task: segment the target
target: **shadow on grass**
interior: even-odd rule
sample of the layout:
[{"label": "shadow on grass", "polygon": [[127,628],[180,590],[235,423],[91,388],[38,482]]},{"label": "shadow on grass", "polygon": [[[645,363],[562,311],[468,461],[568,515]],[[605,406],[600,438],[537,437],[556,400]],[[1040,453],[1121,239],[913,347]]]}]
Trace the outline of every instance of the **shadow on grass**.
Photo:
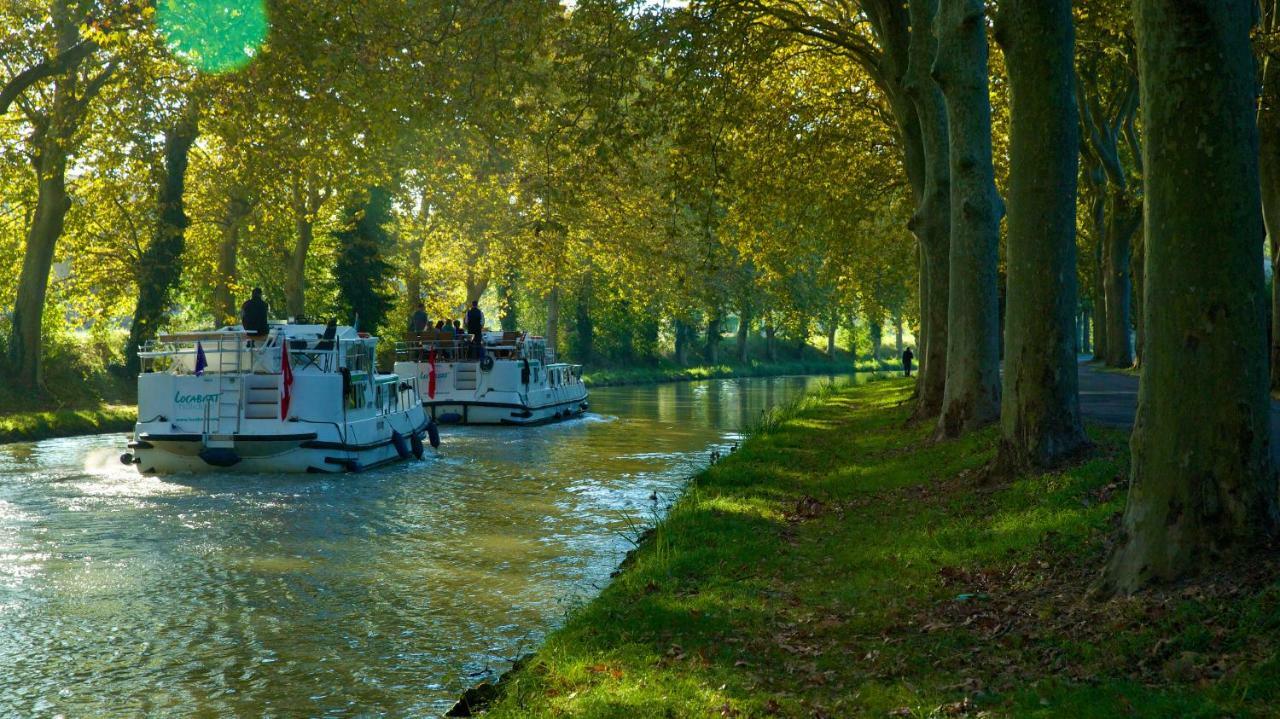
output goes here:
[{"label": "shadow on grass", "polygon": [[1084,597],[1101,561],[1124,495],[1127,450],[1122,433],[1090,429],[1100,449],[1078,466],[993,487],[979,487],[975,478],[994,453],[994,429],[943,445],[930,443],[927,427],[904,427],[909,383],[897,380],[828,392],[788,411],[728,459],[700,475],[619,579],[551,635],[535,660],[515,675],[491,716],[676,717],[693,716],[939,716],[988,714],[995,716],[1212,716],[1262,712],[1277,692],[1274,629],[1280,628],[1280,590],[1263,577],[1247,590],[1211,590],[1185,598],[1180,590],[1099,604]]}]

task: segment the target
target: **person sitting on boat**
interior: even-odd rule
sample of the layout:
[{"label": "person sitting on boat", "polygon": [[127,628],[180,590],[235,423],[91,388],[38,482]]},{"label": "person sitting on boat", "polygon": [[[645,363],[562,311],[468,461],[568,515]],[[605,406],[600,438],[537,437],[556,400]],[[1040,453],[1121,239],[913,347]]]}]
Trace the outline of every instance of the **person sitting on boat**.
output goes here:
[{"label": "person sitting on boat", "polygon": [[409,331],[415,333],[420,333],[426,330],[430,325],[429,318],[425,310],[425,304],[420,300],[416,305],[416,309],[412,314],[409,321]]},{"label": "person sitting on boat", "polygon": [[253,288],[251,298],[242,304],[241,311],[241,323],[243,328],[248,334],[259,337],[267,335],[269,331],[269,306],[262,297],[262,288]]},{"label": "person sitting on boat", "polygon": [[484,353],[483,337],[484,325],[484,313],[479,309],[477,301],[473,301],[470,308],[465,315],[467,332],[471,335],[471,353],[474,359],[483,359]]}]

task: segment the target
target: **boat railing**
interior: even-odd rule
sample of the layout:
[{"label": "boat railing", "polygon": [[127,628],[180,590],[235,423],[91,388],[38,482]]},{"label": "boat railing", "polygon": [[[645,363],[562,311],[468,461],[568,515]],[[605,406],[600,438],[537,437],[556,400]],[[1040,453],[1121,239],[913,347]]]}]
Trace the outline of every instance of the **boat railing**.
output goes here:
[{"label": "boat railing", "polygon": [[395,356],[397,361],[412,362],[429,362],[431,351],[435,351],[436,362],[450,362],[478,360],[480,356],[478,347],[470,334],[456,335],[452,333],[423,332],[406,334],[405,339],[396,343]]},{"label": "boat railing", "polygon": [[168,372],[172,374],[191,375],[197,374],[198,357],[202,352],[205,358],[202,372],[209,374],[279,374],[281,370],[281,354],[287,342],[291,367],[295,372],[314,368],[322,372],[337,371],[342,342],[336,339],[312,341],[283,337],[277,334],[253,335],[243,332],[214,331],[164,334],[141,345],[138,353],[142,373]]}]

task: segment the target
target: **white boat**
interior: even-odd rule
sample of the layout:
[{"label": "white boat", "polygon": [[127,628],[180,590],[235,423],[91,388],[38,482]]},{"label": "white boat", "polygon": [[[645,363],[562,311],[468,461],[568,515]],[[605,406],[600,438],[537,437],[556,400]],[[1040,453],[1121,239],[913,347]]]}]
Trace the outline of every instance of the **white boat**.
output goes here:
[{"label": "white boat", "polygon": [[376,372],[375,355],[377,339],[347,327],[273,323],[265,336],[252,336],[236,325],[211,331],[164,335],[142,346],[139,355],[143,369],[138,378],[138,419],[129,452],[120,459],[146,473],[203,472],[335,472],[360,471],[422,454],[424,433],[439,441],[419,397],[415,380]]},{"label": "white boat", "polygon": [[[470,334],[456,337],[451,333],[429,330],[410,334],[397,345],[395,371],[402,376],[415,380],[430,416],[439,423],[474,424],[535,425],[578,417],[588,409],[588,391],[582,380],[582,366],[556,362],[544,339],[521,332],[484,332],[481,343],[472,343]],[[435,374],[434,385],[431,380],[433,369]]]}]

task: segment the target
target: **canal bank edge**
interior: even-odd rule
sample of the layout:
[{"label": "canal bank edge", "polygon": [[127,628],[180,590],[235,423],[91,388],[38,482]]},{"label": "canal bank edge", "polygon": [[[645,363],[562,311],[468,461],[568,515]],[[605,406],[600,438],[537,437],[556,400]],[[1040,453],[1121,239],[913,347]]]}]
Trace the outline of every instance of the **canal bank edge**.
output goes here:
[{"label": "canal bank edge", "polygon": [[789,362],[709,365],[684,367],[671,365],[647,367],[612,368],[598,369],[584,374],[583,381],[591,388],[682,382],[721,379],[814,375],[838,375],[875,372],[901,373],[901,364],[861,360],[855,363],[819,359]]},{"label": "canal bank edge", "polygon": [[1121,600],[1101,602],[1089,597],[1124,505],[1128,461],[1127,430],[1089,425],[1096,451],[1060,470],[983,485],[981,470],[994,458],[1000,432],[994,426],[957,440],[935,444],[929,424],[910,424],[910,382],[894,380],[839,389],[751,438],[738,452],[698,476],[620,577],[546,636],[535,657],[505,679],[500,697],[485,713],[491,719],[642,716],[664,717],[1029,716],[1271,716],[1280,688],[1280,639],[1264,628],[1274,623],[1280,559],[1248,556],[1199,582],[1158,588]]},{"label": "canal bank edge", "polygon": [[71,436],[132,431],[136,421],[136,405],[108,405],[103,407],[90,409],[67,409],[0,415],[0,444],[33,441]]},{"label": "canal bank edge", "polygon": [[[481,716],[504,699],[510,686],[526,671],[537,671],[538,652],[531,652],[516,658],[509,669],[498,676],[497,681],[483,680],[465,690],[443,717],[447,718]],[[759,426],[743,429],[748,436],[741,445],[744,450],[750,447],[757,438],[800,414],[804,410],[820,404],[826,399],[836,394],[837,387],[828,384],[813,390],[789,403],[771,410]],[[647,527],[631,540],[634,546],[626,552],[614,571],[610,573],[611,581],[621,577],[634,567],[639,557],[654,551],[661,552],[665,543],[666,519],[662,519],[655,526]],[[711,466],[691,476],[683,492],[670,509],[674,511],[707,475]],[[872,377],[870,382],[883,382],[889,377]],[[718,451],[713,459],[713,467],[721,456]],[[726,460],[737,452],[722,456]],[[598,597],[589,603],[600,602]]]}]

